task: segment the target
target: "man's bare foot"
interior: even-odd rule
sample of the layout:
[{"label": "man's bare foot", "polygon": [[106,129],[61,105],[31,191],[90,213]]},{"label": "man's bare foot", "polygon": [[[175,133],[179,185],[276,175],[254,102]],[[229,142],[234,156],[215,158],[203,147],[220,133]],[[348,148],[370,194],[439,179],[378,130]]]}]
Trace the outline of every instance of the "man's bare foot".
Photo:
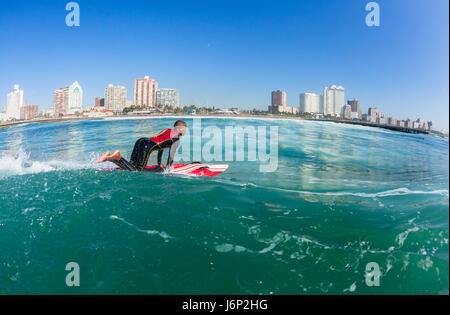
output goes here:
[{"label": "man's bare foot", "polygon": [[107,159],[112,160],[120,160],[122,157],[119,151],[116,151]]},{"label": "man's bare foot", "polygon": [[97,163],[102,163],[108,160],[109,155],[110,157],[110,153],[108,150],[104,155],[97,160]]}]

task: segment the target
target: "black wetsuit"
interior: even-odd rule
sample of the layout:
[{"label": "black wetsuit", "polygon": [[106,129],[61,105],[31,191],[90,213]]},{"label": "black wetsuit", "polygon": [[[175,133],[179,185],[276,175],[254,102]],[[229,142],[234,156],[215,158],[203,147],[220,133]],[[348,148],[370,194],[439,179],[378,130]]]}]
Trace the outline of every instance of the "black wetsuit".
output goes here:
[{"label": "black wetsuit", "polygon": [[[166,129],[156,136],[152,138],[139,138],[136,142],[129,162],[123,158],[117,161],[111,161],[123,170],[134,171],[140,171],[161,172],[165,170],[160,166],[164,149],[170,148],[169,156],[167,163],[167,167],[170,167],[173,163],[173,159],[176,151],[179,145],[179,134],[170,129]],[[158,151],[158,167],[154,168],[146,168],[150,156],[153,151]]]}]

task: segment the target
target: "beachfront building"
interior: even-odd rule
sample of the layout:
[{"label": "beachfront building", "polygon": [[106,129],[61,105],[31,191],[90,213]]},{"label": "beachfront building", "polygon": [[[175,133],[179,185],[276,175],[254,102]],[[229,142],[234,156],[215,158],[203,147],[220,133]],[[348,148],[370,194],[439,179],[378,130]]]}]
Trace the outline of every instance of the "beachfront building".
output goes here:
[{"label": "beachfront building", "polygon": [[344,119],[348,119],[348,120],[352,119],[352,113],[351,106],[347,104],[348,105],[344,105],[343,112],[343,117]]},{"label": "beachfront building", "polygon": [[388,123],[388,119],[386,117],[382,116],[378,118],[376,122],[379,124],[384,125],[386,125]]},{"label": "beachfront building", "polygon": [[285,113],[288,114],[292,114],[296,115],[299,114],[299,110],[297,107],[287,106],[269,106],[268,111],[273,114],[281,114]]},{"label": "beachfront building", "polygon": [[54,110],[53,108],[49,108],[51,109],[42,110],[39,114],[38,116],[48,118],[54,116]]},{"label": "beachfront building", "polygon": [[104,96],[104,109],[106,109],[110,110],[114,112],[118,112],[123,111],[123,110],[126,106],[127,98],[127,90],[125,87],[121,86],[114,86],[113,84],[109,84],[105,89]]},{"label": "beachfront building", "polygon": [[163,88],[157,90],[156,95],[156,104],[159,106],[170,106],[174,108],[179,107],[179,91],[175,89]]},{"label": "beachfront building", "polygon": [[406,118],[408,119],[405,121],[405,127],[409,128],[413,128],[413,122],[410,118]]},{"label": "beachfront building", "polygon": [[323,114],[323,106],[322,97],[319,95],[312,93],[304,93],[300,94],[300,112],[303,113],[308,113]]},{"label": "beachfront building", "polygon": [[[427,123],[426,123],[420,118],[419,117],[416,121],[417,128],[420,129],[427,129]],[[414,128],[416,128],[415,126]]]},{"label": "beachfront building", "polygon": [[151,107],[156,106],[156,94],[158,87],[158,82],[154,79],[150,79],[149,76],[146,76],[142,79],[135,79],[134,98],[134,103],[136,106]]},{"label": "beachfront building", "polygon": [[[362,109],[360,105],[360,101],[357,99],[353,99],[355,100],[348,100],[347,104],[351,106],[351,112],[353,113],[357,113],[357,115],[356,119],[362,120]],[[354,114],[353,116],[355,116]]]},{"label": "beachfront building", "polygon": [[81,87],[76,80],[72,85],[64,88],[60,88],[54,91],[53,98],[53,106],[54,116],[58,117],[63,116],[68,114],[71,115],[78,113],[82,113],[83,109],[83,91]]},{"label": "beachfront building", "polygon": [[269,113],[276,114],[285,113],[294,114],[298,114],[299,111],[298,108],[287,106],[286,100],[287,96],[286,92],[279,90],[271,92],[271,104],[268,108]]},{"label": "beachfront building", "polygon": [[393,126],[397,126],[397,119],[393,117],[389,117],[388,120],[388,124]]},{"label": "beachfront building", "polygon": [[0,123],[2,121],[6,121],[7,119],[6,112],[0,112]]},{"label": "beachfront building", "polygon": [[405,127],[405,121],[403,120],[397,120],[397,126],[400,127]]},{"label": "beachfront building", "polygon": [[83,92],[81,87],[78,82],[74,82],[70,87],[60,88],[54,91],[53,98],[53,106],[54,116],[58,117],[63,116],[67,114],[71,114],[80,113],[83,111],[83,102],[82,100],[83,96]]},{"label": "beachfront building", "polygon": [[68,87],[67,111],[67,114],[71,114],[82,113],[83,109],[83,91],[81,87],[77,81],[75,81],[72,85]]},{"label": "beachfront building", "polygon": [[286,106],[287,102],[286,103],[287,96],[286,92],[279,90],[272,92],[272,103],[271,101],[272,106],[277,106],[282,107]]},{"label": "beachfront building", "polygon": [[342,117],[344,113],[344,106],[346,105],[345,100],[345,89],[341,86],[332,85],[331,87],[325,87],[323,93],[323,102],[324,114],[333,116]]},{"label": "beachfront building", "polygon": [[105,99],[103,98],[96,97],[95,99],[95,103],[94,107],[104,107],[104,103]]},{"label": "beachfront building", "polygon": [[427,128],[428,130],[432,130],[433,126],[433,122],[432,121],[428,121],[427,124]]},{"label": "beachfront building", "polygon": [[6,119],[20,119],[20,108],[26,104],[25,100],[24,99],[24,91],[19,89],[19,85],[17,84],[16,84],[11,92],[7,94],[6,114]]},{"label": "beachfront building", "polygon": [[376,123],[381,116],[381,115],[380,111],[376,108],[374,108],[370,107],[368,110],[368,114],[369,120],[367,121],[374,123]]},{"label": "beachfront building", "polygon": [[295,115],[299,114],[299,109],[297,107],[287,106],[283,106],[285,107],[279,107],[279,109],[283,110],[279,113],[286,113]]},{"label": "beachfront building", "polygon": [[36,105],[25,105],[27,106],[22,106],[20,109],[20,119],[25,120],[30,120],[36,118],[38,115],[38,106]]},{"label": "beachfront building", "polygon": [[64,115],[66,112],[66,100],[68,97],[68,87],[64,88],[60,88],[54,91],[53,98],[53,112],[55,117],[59,117]]}]

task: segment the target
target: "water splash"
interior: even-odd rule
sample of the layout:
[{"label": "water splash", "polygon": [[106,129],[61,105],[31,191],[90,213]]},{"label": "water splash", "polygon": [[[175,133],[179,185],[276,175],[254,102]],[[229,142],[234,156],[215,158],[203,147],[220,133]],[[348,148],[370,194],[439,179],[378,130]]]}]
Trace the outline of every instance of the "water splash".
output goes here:
[{"label": "water splash", "polygon": [[31,159],[30,153],[26,152],[21,148],[14,154],[3,153],[0,157],[0,178],[16,175],[32,174],[62,170],[67,170],[91,168],[93,167],[92,163],[84,163],[72,161],[55,160],[45,161],[39,161]]}]

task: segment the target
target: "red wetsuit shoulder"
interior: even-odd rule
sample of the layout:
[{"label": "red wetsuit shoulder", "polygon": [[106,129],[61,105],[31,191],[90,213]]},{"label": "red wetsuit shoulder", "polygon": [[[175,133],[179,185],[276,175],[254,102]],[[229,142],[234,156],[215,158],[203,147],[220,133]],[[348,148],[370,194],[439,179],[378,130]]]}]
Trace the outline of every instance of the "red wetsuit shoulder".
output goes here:
[{"label": "red wetsuit shoulder", "polygon": [[178,132],[176,130],[170,129],[166,129],[162,131],[156,136],[149,139],[155,142],[155,143],[159,144],[168,140],[170,140],[178,136]]}]

